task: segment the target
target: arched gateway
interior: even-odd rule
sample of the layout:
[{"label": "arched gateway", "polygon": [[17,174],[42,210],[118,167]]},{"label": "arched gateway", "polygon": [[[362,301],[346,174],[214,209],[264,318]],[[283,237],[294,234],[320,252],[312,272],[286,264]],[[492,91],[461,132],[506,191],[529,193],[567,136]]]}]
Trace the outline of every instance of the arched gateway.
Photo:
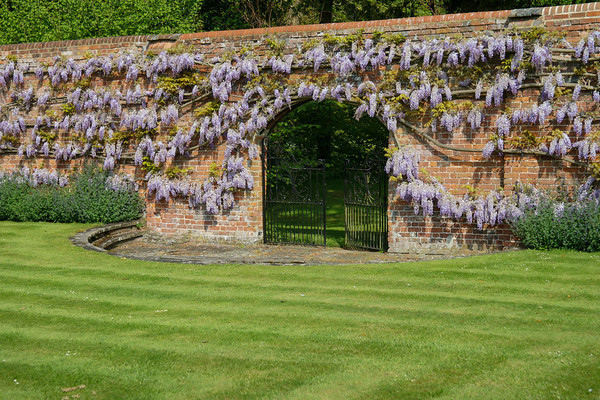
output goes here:
[{"label": "arched gateway", "polygon": [[[348,233],[347,240],[370,238],[373,242],[386,243],[390,251],[430,251],[436,248],[499,248],[517,243],[506,222],[517,215],[525,197],[512,194],[524,183],[553,189],[558,179],[571,185],[598,172],[597,106],[600,101],[598,54],[600,47],[597,19],[600,3],[567,6],[390,20],[178,35],[142,36],[0,46],[0,168],[3,172],[22,168],[66,171],[87,160],[137,179],[147,200],[146,217],[148,228],[168,234],[192,234],[209,240],[274,241],[303,229],[283,231],[271,223],[272,218],[289,218],[270,193],[272,180],[268,171],[277,171],[276,157],[260,158],[262,142],[283,111],[308,101],[334,101],[355,103],[357,116],[379,117],[391,134],[386,168],[389,189],[382,198],[388,206],[381,213],[360,211],[350,205],[374,196],[351,186],[362,179],[361,165],[350,165],[347,207],[355,233]],[[387,229],[369,233],[368,227],[379,224]],[[312,201],[299,197],[296,201],[308,208]]]},{"label": "arched gateway", "polygon": [[283,118],[275,118],[276,123],[268,130],[270,134],[263,139],[261,157],[263,164],[263,221],[265,242],[324,246],[328,243],[356,248],[386,251],[387,247],[387,215],[388,177],[385,171],[385,150],[389,145],[389,132],[376,118],[366,117],[357,122],[354,118],[356,106],[330,101],[306,103]]}]

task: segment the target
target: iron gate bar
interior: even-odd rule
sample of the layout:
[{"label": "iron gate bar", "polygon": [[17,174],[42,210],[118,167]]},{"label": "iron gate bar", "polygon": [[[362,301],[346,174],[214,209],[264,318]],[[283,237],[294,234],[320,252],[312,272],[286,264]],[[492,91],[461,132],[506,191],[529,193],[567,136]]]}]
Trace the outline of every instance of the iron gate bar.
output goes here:
[{"label": "iron gate bar", "polygon": [[388,180],[383,168],[385,160],[375,160],[365,163],[364,167],[352,167],[348,165],[346,169],[344,202],[345,206],[345,224],[346,246],[371,250],[387,250],[387,186]]}]

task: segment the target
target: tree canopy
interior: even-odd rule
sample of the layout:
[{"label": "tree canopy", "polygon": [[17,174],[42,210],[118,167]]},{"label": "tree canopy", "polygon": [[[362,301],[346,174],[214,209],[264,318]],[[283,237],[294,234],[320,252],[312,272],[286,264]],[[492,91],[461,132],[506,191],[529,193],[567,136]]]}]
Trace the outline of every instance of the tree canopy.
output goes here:
[{"label": "tree canopy", "polygon": [[197,0],[38,0],[0,0],[0,44],[29,42],[67,40],[95,37],[152,34],[179,33],[201,31],[203,27],[200,12],[202,1]]},{"label": "tree canopy", "polygon": [[287,25],[385,19],[449,13],[522,8],[586,2],[581,0],[413,0],[110,0],[0,0],[0,44],[77,39],[97,37],[150,34],[180,33]]},{"label": "tree canopy", "polygon": [[355,120],[355,106],[331,100],[326,100],[322,102],[308,102],[293,110],[282,119],[274,128],[269,137],[269,143],[283,149],[297,160],[325,160],[333,172],[342,176],[348,162],[355,166],[372,159],[383,159],[385,154],[384,148],[388,146],[388,129],[376,118],[365,117]]}]

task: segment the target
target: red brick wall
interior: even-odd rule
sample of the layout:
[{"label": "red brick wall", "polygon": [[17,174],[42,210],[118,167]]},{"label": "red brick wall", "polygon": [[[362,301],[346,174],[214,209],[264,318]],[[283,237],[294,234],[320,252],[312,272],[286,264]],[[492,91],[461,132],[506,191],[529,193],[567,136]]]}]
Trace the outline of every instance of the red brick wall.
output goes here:
[{"label": "red brick wall", "polygon": [[[418,38],[470,35],[536,26],[544,26],[550,30],[565,31],[572,42],[589,31],[599,27],[600,3],[583,4],[524,10],[501,11],[361,22],[296,26],[176,35],[136,36],[0,46],[0,56],[15,55],[21,60],[36,62],[48,62],[59,56],[82,58],[86,53],[107,54],[123,51],[161,50],[180,44],[190,45],[206,55],[206,59],[228,52],[240,50],[245,46],[256,46],[255,55],[266,55],[268,49],[264,42],[266,38],[275,36],[286,41],[288,50],[298,48],[307,39],[322,37],[324,33],[342,36],[363,28],[367,34],[376,30],[393,33],[402,33],[411,38],[418,34]],[[539,186],[550,187],[555,186],[557,175],[570,184],[582,176],[582,170],[573,168],[547,157],[512,155],[483,160],[480,153],[464,153],[446,150],[422,141],[412,134],[398,130],[393,144],[411,144],[423,150],[422,165],[456,194],[464,193],[466,185],[471,185],[483,192],[500,187],[510,191],[517,181],[526,181]],[[168,203],[156,203],[149,199],[147,204],[147,221],[150,228],[160,232],[172,234],[191,234],[212,240],[216,238],[244,241],[256,241],[262,238],[262,178],[260,160],[253,160],[250,168],[254,178],[254,190],[239,194],[234,209],[221,215],[209,216],[202,210],[191,210],[184,201],[172,200]],[[516,245],[516,239],[511,236],[507,226],[495,227],[480,233],[473,225],[413,214],[411,206],[395,199],[393,183],[390,187],[389,230],[390,251],[410,251],[446,247],[493,248]],[[482,149],[494,121],[493,111],[487,110],[486,127],[475,134],[459,131],[452,134],[440,134],[437,139],[449,145]],[[208,164],[219,161],[222,146],[215,149],[195,151],[191,159],[177,161],[178,166],[193,168],[192,178],[201,182],[208,174]],[[0,154],[0,170],[32,163],[21,160],[13,154]],[[519,98],[512,100],[513,105],[530,103],[537,100],[538,93],[524,91]],[[310,70],[297,70],[289,77],[292,82],[308,75],[316,75]],[[382,78],[383,69],[365,73],[374,81]],[[65,168],[69,166],[38,160],[37,165]],[[134,167],[121,167],[141,178],[142,172]],[[112,85],[126,87],[125,82],[107,82]],[[95,79],[95,85],[107,84],[100,79]]]}]

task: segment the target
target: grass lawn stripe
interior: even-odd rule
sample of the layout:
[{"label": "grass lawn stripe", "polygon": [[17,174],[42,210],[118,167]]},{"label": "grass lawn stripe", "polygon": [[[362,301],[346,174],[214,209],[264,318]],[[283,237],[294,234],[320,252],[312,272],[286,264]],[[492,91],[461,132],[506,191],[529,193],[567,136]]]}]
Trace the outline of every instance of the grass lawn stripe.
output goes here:
[{"label": "grass lawn stripe", "polygon": [[276,266],[234,265],[200,266],[132,261],[86,251],[72,246],[67,237],[87,226],[0,222],[0,398],[57,399],[65,395],[60,389],[85,384],[86,388],[75,391],[83,399],[143,398],[154,399],[189,398],[283,398],[288,399],[355,398],[438,398],[443,399],[520,398],[600,398],[600,350],[600,274],[600,255],[561,251],[545,252],[526,251],[441,261],[386,265],[322,266]]}]

